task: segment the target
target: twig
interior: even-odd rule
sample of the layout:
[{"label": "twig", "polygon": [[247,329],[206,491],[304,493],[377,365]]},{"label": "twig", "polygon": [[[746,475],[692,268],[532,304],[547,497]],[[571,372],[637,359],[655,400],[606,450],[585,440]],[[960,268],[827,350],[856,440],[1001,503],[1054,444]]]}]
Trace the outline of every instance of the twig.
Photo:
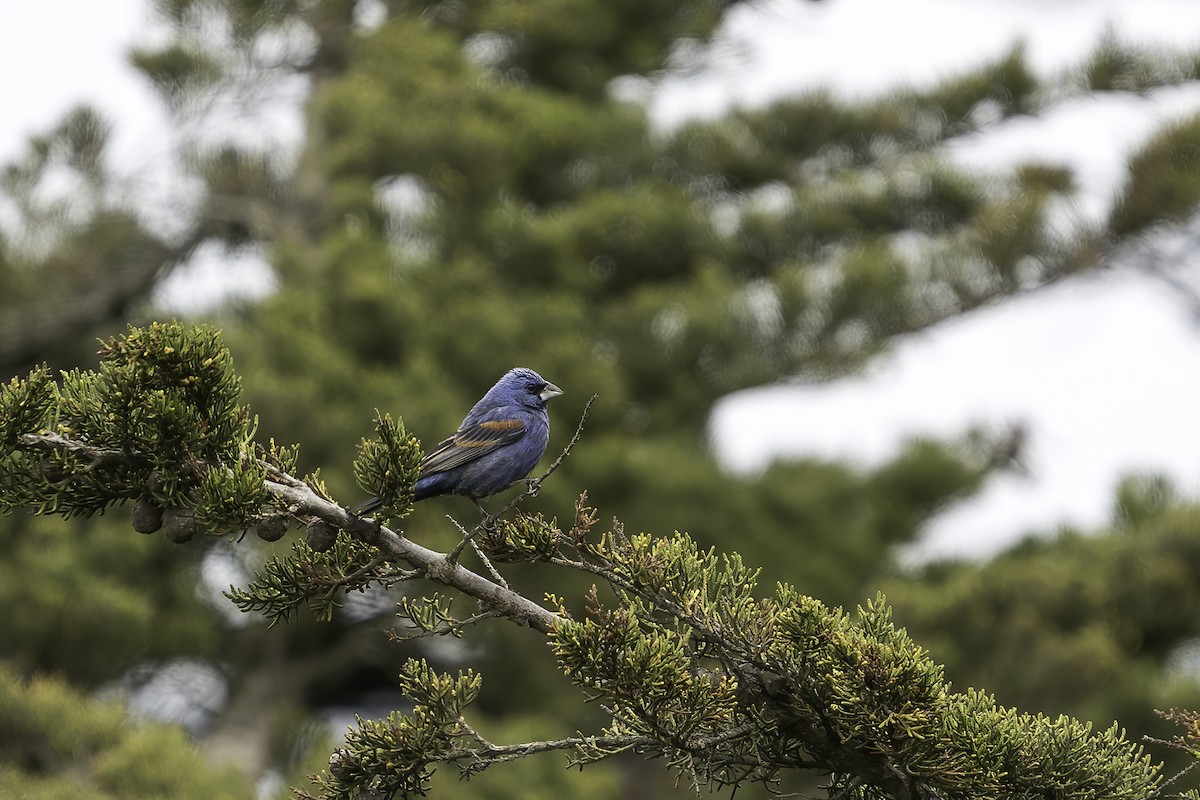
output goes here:
[{"label": "twig", "polygon": [[[1198,762],[1194,761],[1160,784],[1154,792],[1147,796],[1147,800],[1153,800],[1153,798],[1159,797],[1167,787],[1173,784],[1197,767]],[[1143,739],[1153,742],[1178,747],[1175,744],[1152,738],[1144,735]]]},{"label": "twig", "polygon": [[460,531],[461,535],[460,539],[452,549],[447,553],[446,558],[447,562],[451,564],[456,564],[461,554],[468,542],[473,543],[474,536],[480,530],[479,526],[469,531],[451,515],[446,515],[446,518]]},{"label": "twig", "polygon": [[468,773],[474,773],[493,765],[540,753],[568,750],[577,750],[584,747],[603,749],[612,753],[639,747],[660,747],[662,743],[650,737],[637,735],[611,736],[571,737],[556,740],[538,741],[509,745],[481,744],[480,748],[462,748],[449,751],[441,755],[439,760],[450,762],[470,760],[476,762],[461,768]]},{"label": "twig", "polygon": [[839,792],[830,799],[833,800],[844,800],[850,796],[856,789],[863,785],[864,781],[861,777],[856,776]]},{"label": "twig", "polygon": [[498,583],[504,587],[508,588],[507,582],[496,569],[488,557],[479,546],[477,542],[472,537],[470,544],[473,550],[479,558],[493,578]]},{"label": "twig", "polygon": [[469,735],[477,741],[482,747],[494,749],[495,745],[489,741],[475,730],[465,719],[460,716],[458,723],[461,728]]},{"label": "twig", "polygon": [[470,544],[475,553],[479,556],[491,575],[501,586],[508,588],[508,584],[498,572],[490,561],[478,546],[475,537],[480,530],[479,526],[469,531],[451,515],[446,515],[447,519],[459,530],[462,535],[459,541],[455,546],[446,556],[447,562],[456,565],[465,545]]},{"label": "twig", "polygon": [[387,560],[384,555],[380,553],[363,566],[348,575],[341,578],[332,584],[326,593],[326,600],[331,599],[336,591],[342,588],[349,586],[365,577],[380,567]]},{"label": "twig", "polygon": [[379,584],[385,588],[389,588],[399,583],[425,577],[422,571],[411,569],[406,570],[397,568],[393,565],[392,569],[385,575],[381,576],[378,580]]},{"label": "twig", "polygon": [[71,453],[85,456],[93,461],[92,467],[101,463],[129,462],[129,455],[119,450],[101,448],[82,442],[65,438],[56,434],[23,434],[18,437],[18,443],[26,447],[47,450],[64,450]]},{"label": "twig", "polygon": [[298,487],[305,485],[303,481],[284,472],[274,465],[258,458],[258,464],[263,467],[269,477],[278,482]]},{"label": "twig", "polygon": [[581,437],[585,423],[592,405],[598,398],[598,394],[593,394],[586,403],[575,431],[571,439],[557,458],[547,469],[544,474],[535,480],[539,484],[557,469],[570,453]]},{"label": "twig", "polygon": [[461,620],[454,620],[453,623],[447,622],[429,629],[422,629],[414,633],[402,635],[397,633],[393,630],[388,631],[389,640],[400,643],[433,636],[457,635],[457,632],[469,625],[499,616],[496,611],[485,611]]},{"label": "twig", "polygon": [[686,743],[686,748],[690,751],[708,750],[720,744],[752,734],[757,729],[755,725],[750,722],[745,724],[706,736],[693,739]]}]

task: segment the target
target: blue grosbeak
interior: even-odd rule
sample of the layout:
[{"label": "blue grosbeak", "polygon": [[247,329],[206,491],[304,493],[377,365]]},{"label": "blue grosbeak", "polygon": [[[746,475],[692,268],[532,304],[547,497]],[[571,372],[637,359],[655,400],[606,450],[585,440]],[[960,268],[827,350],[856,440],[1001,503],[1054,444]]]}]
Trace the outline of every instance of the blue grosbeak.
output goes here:
[{"label": "blue grosbeak", "polygon": [[[474,406],[453,435],[440,443],[422,458],[419,475],[414,487],[414,501],[446,494],[464,495],[479,504],[477,500],[500,492],[523,478],[534,468],[546,449],[549,437],[549,424],[546,401],[564,392],[531,369],[515,368],[505,374]],[[370,513],[382,505],[380,498],[373,498],[351,509],[355,515]]]}]

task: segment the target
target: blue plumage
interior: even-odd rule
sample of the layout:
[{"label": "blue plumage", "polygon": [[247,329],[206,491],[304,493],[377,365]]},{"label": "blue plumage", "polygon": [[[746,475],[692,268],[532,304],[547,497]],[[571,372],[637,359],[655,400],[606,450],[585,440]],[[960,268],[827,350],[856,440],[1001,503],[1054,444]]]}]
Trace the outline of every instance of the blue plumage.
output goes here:
[{"label": "blue plumage", "polygon": [[[506,373],[473,407],[454,434],[440,443],[423,458],[414,491],[415,501],[446,494],[463,495],[475,501],[502,491],[528,475],[543,455],[549,441],[549,421],[545,402],[563,392],[531,369],[515,368]],[[379,498],[373,498],[351,509],[352,513],[359,515],[372,512],[382,504]]]}]

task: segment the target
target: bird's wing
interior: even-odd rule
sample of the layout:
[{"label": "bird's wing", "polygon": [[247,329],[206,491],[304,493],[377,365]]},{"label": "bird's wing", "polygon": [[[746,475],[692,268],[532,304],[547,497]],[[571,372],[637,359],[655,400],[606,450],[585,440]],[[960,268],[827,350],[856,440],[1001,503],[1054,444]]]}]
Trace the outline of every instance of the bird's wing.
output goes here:
[{"label": "bird's wing", "polygon": [[525,435],[526,426],[521,420],[512,418],[486,420],[472,424],[465,424],[452,436],[441,442],[422,459],[420,472],[421,476],[442,472],[472,461],[505,445],[515,442]]}]

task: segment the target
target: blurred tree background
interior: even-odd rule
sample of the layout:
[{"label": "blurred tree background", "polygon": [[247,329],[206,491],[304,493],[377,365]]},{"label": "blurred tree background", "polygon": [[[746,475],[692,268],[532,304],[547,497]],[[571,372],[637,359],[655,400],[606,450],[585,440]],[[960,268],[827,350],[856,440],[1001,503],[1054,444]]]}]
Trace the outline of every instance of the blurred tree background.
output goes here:
[{"label": "blurred tree background", "polygon": [[[1117,499],[1111,529],[1039,538],[982,565],[938,563],[904,571],[895,558],[933,513],[974,491],[1015,453],[1006,432],[915,443],[878,470],[818,461],[779,462],[755,477],[731,477],[712,457],[704,427],[715,401],[732,391],[784,380],[826,380],[858,369],[898,335],[1107,264],[1113,251],[1138,245],[1156,226],[1188,218],[1200,196],[1200,117],[1164,128],[1130,162],[1130,178],[1105,226],[1065,228],[1054,215],[1075,187],[1063,166],[1031,162],[1004,174],[969,174],[938,156],[946,142],[1089,93],[1146,90],[1197,79],[1196,54],[1150,54],[1108,39],[1069,77],[1037,76],[1020,50],[932,87],[854,102],[818,90],[662,131],[614,86],[691,66],[732,4],[723,2],[490,2],[154,0],[169,35],[130,54],[176,119],[183,207],[168,226],[141,209],[106,163],[103,110],[76,109],[2,171],[0,365],[6,378],[44,360],[56,369],[94,364],[95,339],[159,315],[150,293],[171,270],[202,253],[265,259],[278,286],[263,302],[228,304],[205,315],[225,331],[263,438],[301,443],[302,470],[318,468],[344,506],[358,500],[349,464],[378,407],[398,415],[428,443],[448,433],[480,394],[511,365],[531,365],[568,392],[553,404],[551,453],[567,441],[587,397],[599,394],[581,444],[531,506],[565,517],[579,492],[634,531],[685,531],[832,605],[857,603],[883,587],[904,624],[959,684],[988,688],[1003,703],[1166,735],[1151,709],[1200,705],[1193,645],[1200,632],[1200,513],[1155,481],[1129,481]],[[181,547],[134,535],[125,519],[60,520],[17,516],[0,520],[0,597],[13,612],[0,618],[0,787],[34,798],[188,796],[272,796],[328,755],[330,720],[395,703],[394,674],[415,649],[442,667],[482,666],[493,739],[589,730],[595,720],[547,659],[529,656],[537,635],[499,622],[483,641],[389,645],[384,634],[394,597],[353,596],[332,624],[304,622],[274,629],[235,614],[218,592],[278,546],[196,541]],[[550,756],[488,773],[452,790],[462,797],[669,797],[672,776],[637,760],[572,774]],[[219,122],[280,93],[300,91],[304,138],[294,153],[223,131]],[[193,757],[184,738],[132,729],[104,743],[116,698],[185,726],[218,767]],[[442,515],[474,515],[468,502],[443,498],[418,507],[408,534],[437,548],[456,538]],[[165,768],[142,783],[113,784],[112,768],[153,737]],[[528,595],[583,596],[578,583],[531,586],[518,571],[510,579]]]}]

